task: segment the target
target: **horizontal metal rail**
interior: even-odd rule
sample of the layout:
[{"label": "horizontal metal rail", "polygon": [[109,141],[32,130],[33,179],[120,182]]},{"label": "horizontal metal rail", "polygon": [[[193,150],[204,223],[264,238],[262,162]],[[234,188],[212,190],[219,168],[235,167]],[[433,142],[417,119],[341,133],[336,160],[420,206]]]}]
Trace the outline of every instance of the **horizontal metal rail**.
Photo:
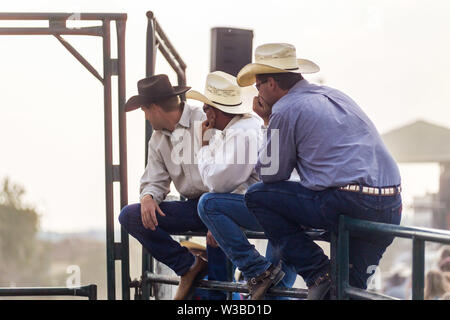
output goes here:
[{"label": "horizontal metal rail", "polygon": [[101,27],[76,28],[53,27],[51,28],[29,28],[23,27],[13,28],[10,27],[6,28],[0,28],[0,35],[75,35],[98,36],[102,36],[102,31]]},{"label": "horizontal metal rail", "polygon": [[389,296],[361,289],[349,286],[344,290],[346,294],[356,299],[367,300],[401,300],[396,298]]},{"label": "horizontal metal rail", "polygon": [[105,19],[110,20],[127,20],[127,14],[117,13],[54,13],[36,13],[14,12],[9,12],[7,13],[0,13],[0,20],[47,20],[51,19],[66,20],[70,18],[81,20],[101,20]]},{"label": "horizontal metal rail", "polygon": [[75,288],[53,287],[31,287],[9,288],[4,288],[0,287],[0,296],[74,296],[87,297],[91,300],[97,300],[97,286],[92,284],[90,285]]},{"label": "horizontal metal rail", "polygon": [[[225,291],[232,292],[249,293],[247,285],[243,283],[206,280],[199,280],[193,286],[203,289]],[[179,277],[156,274],[151,272],[146,272],[142,278],[144,283],[136,283],[138,288],[148,283],[157,283],[173,285],[179,285]],[[306,299],[308,291],[307,289],[277,287],[269,289],[266,295],[269,296],[282,296],[302,299]],[[314,229],[310,229],[305,232],[313,239],[320,241],[326,241],[328,234],[328,232],[324,230]],[[245,235],[250,239],[267,239],[267,238],[264,232],[252,231],[243,229]],[[171,233],[172,236],[206,237],[206,232],[180,232],[178,233]]]},{"label": "horizontal metal rail", "polygon": [[[226,282],[211,280],[199,280],[195,285],[195,287],[204,289],[226,291],[232,292],[249,293],[247,285],[242,283],[230,282]],[[270,296],[279,296],[292,297],[304,299],[306,298],[308,293],[307,289],[276,287],[278,288],[270,288],[265,295]],[[170,276],[151,273],[147,271],[146,277],[146,281],[152,283],[152,282],[173,285],[179,285],[179,277],[175,276]]]},{"label": "horizontal metal rail", "polygon": [[[324,230],[318,229],[310,229],[304,232],[314,240],[321,241],[327,241],[328,237],[328,232]],[[246,230],[243,230],[245,235],[249,239],[267,239],[267,236],[262,232]],[[206,237],[206,232],[180,232],[178,233],[171,233],[171,235],[176,236],[202,237]]]},{"label": "horizontal metal rail", "polygon": [[424,294],[425,253],[425,241],[450,244],[450,232],[445,230],[432,229],[413,227],[409,227],[383,223],[374,222],[350,218],[346,216],[342,215],[339,222],[339,231],[337,263],[340,270],[338,274],[338,299],[346,299],[350,298],[361,299],[370,299],[395,300],[395,298],[370,292],[353,287],[349,285],[349,271],[348,267],[349,255],[349,241],[350,233],[354,236],[361,233],[365,234],[369,233],[374,234],[412,239],[413,243],[412,252],[412,300],[424,300]]},{"label": "horizontal metal rail", "polygon": [[413,227],[409,227],[375,222],[365,221],[353,219],[346,217],[345,222],[346,229],[350,231],[373,233],[413,239],[414,238],[426,241],[437,242],[448,244],[450,244],[450,231]]}]

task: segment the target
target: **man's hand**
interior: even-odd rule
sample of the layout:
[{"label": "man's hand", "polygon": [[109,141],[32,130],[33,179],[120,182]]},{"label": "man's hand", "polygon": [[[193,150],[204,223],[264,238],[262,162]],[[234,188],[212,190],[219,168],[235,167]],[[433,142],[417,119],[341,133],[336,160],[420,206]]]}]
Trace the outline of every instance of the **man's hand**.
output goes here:
[{"label": "man's hand", "polygon": [[208,230],[206,238],[206,242],[208,246],[215,248],[218,248],[218,245],[214,237],[210,231]]},{"label": "man's hand", "polygon": [[211,120],[206,119],[208,120],[203,121],[202,126],[202,146],[208,145],[209,143],[209,139],[212,137],[207,137],[209,138],[205,139],[205,133],[209,130],[214,128],[215,120],[213,117]]},{"label": "man's hand", "polygon": [[263,120],[265,125],[267,126],[268,125],[270,116],[272,111],[272,107],[268,105],[266,101],[260,96],[255,96],[253,99],[253,111],[259,115]]},{"label": "man's hand", "polygon": [[145,195],[141,200],[141,216],[142,222],[145,228],[150,229],[153,231],[155,230],[158,223],[156,215],[156,211],[157,212],[162,216],[166,216],[165,215],[159,207],[155,200],[153,199],[151,195]]}]

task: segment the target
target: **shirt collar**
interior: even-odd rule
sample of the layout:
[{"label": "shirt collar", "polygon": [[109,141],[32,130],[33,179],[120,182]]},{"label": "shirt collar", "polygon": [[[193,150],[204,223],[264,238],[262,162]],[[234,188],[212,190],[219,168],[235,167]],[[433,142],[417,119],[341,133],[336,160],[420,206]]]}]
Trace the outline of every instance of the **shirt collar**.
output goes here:
[{"label": "shirt collar", "polygon": [[303,80],[298,81],[294,86],[290,88],[288,92],[275,103],[272,107],[272,114],[278,111],[279,109],[284,103],[291,95],[292,94],[301,92],[306,91],[311,87],[310,83],[305,79],[301,79]]},{"label": "shirt collar", "polygon": [[243,116],[239,114],[239,115],[234,116],[232,119],[222,131],[218,130],[216,131],[219,131],[221,133],[222,137],[226,137],[225,136],[227,129],[228,129],[242,118]]},{"label": "shirt collar", "polygon": [[291,91],[304,90],[308,88],[310,84],[307,80],[303,78],[303,79],[297,82],[289,91]]},{"label": "shirt collar", "polygon": [[232,118],[232,119],[223,130],[223,132],[224,132],[234,124],[242,118],[242,115],[237,115]]}]

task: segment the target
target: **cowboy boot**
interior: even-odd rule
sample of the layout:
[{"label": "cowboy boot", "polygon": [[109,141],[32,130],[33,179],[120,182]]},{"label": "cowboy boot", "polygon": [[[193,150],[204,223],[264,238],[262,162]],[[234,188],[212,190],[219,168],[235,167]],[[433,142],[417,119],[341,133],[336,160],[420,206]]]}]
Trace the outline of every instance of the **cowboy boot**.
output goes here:
[{"label": "cowboy boot", "polygon": [[184,275],[180,277],[179,285],[176,293],[173,300],[186,300],[192,293],[193,289],[193,283],[197,280],[202,278],[206,275],[207,271],[207,260],[201,256],[197,255],[194,263],[190,268]]},{"label": "cowboy boot", "polygon": [[248,280],[247,284],[249,289],[250,297],[251,295],[251,300],[260,300],[264,299],[266,293],[269,288],[278,284],[283,278],[285,274],[281,269],[281,261],[277,266],[271,265],[266,271],[259,275]]}]

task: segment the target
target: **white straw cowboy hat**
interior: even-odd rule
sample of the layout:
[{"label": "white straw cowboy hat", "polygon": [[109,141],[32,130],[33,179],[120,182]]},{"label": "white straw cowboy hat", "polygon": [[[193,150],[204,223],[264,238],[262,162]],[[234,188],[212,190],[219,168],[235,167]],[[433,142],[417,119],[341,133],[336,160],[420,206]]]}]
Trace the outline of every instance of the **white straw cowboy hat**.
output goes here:
[{"label": "white straw cowboy hat", "polygon": [[255,63],[248,64],[241,69],[237,76],[237,82],[242,87],[249,86],[256,82],[255,75],[259,74],[276,73],[314,73],[320,70],[319,66],[310,60],[302,59],[297,59],[295,47],[293,45],[284,43],[269,43],[257,47],[255,51]]},{"label": "white straw cowboy hat", "polygon": [[227,113],[234,114],[246,114],[252,112],[252,107],[249,103],[244,105],[242,100],[241,89],[237,84],[236,77],[221,71],[215,71],[208,74],[206,81],[204,94],[194,90],[189,90],[186,94],[186,98],[197,100]]}]

